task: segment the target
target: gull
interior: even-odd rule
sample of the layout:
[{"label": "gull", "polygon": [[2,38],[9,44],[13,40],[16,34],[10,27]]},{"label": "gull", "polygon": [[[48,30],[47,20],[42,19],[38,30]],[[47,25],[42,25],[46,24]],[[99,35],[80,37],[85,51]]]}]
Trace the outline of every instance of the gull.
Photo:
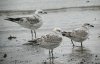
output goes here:
[{"label": "gull", "polygon": [[11,17],[4,19],[6,20],[14,22],[20,25],[25,28],[31,29],[32,39],[33,41],[33,31],[34,29],[35,39],[36,37],[36,29],[40,28],[42,25],[43,24],[42,19],[40,15],[42,14],[46,14],[48,13],[42,10],[36,10],[34,15],[29,17],[23,17],[11,18]]},{"label": "gull", "polygon": [[[33,45],[35,43],[39,45],[40,47],[44,48],[49,49],[49,54],[50,60],[52,63],[53,64],[53,49],[59,46],[62,41],[62,34],[60,33],[62,33],[60,28],[54,28],[52,32],[42,36],[39,38],[34,39],[34,41],[30,43],[26,43],[23,45]],[[51,58],[52,58],[52,59],[51,60]]]},{"label": "gull", "polygon": [[87,38],[88,40],[89,32],[89,28],[94,27],[94,26],[88,23],[84,23],[81,27],[76,29],[71,32],[69,32],[63,31],[62,34],[64,36],[70,38],[73,45],[74,46],[75,46],[73,42],[73,41],[78,42],[80,42],[81,43],[81,47],[82,47],[82,42],[86,40]]}]

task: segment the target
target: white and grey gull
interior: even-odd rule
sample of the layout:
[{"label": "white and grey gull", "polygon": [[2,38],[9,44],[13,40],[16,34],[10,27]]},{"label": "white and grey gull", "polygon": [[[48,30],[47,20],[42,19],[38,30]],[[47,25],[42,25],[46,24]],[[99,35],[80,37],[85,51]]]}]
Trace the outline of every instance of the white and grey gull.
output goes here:
[{"label": "white and grey gull", "polygon": [[33,16],[25,17],[16,17],[18,18],[9,17],[4,20],[6,20],[14,22],[20,25],[25,28],[31,29],[32,38],[33,41],[33,31],[32,30],[34,30],[35,36],[36,39],[36,29],[40,28],[42,26],[43,22],[42,17],[39,15],[43,14],[47,14],[48,13],[44,11],[39,9],[40,10],[36,10],[34,15]]},{"label": "white and grey gull", "polygon": [[74,30],[70,32],[64,31],[62,33],[63,36],[70,38],[73,45],[74,46],[75,46],[73,42],[73,41],[78,42],[82,43],[81,44],[81,48],[83,45],[82,44],[83,40],[84,42],[87,38],[88,40],[89,32],[90,27],[94,27],[94,26],[88,23],[84,23],[81,27]]},{"label": "white and grey gull", "polygon": [[39,38],[34,39],[34,41],[29,43],[25,43],[24,45],[30,45],[37,44],[41,47],[44,48],[49,49],[49,56],[51,60],[52,58],[52,60],[49,61],[52,62],[52,64],[53,64],[53,57],[54,57],[53,54],[53,49],[57,47],[61,44],[62,40],[62,34],[60,33],[62,33],[60,28],[54,28],[53,31],[47,34],[42,36]]}]

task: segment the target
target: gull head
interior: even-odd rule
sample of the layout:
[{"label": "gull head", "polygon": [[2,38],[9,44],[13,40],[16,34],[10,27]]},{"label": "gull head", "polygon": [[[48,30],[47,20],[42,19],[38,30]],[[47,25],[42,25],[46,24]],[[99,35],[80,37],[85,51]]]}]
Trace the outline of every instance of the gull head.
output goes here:
[{"label": "gull head", "polygon": [[39,9],[35,11],[35,14],[46,14],[48,13],[40,9]]},{"label": "gull head", "polygon": [[55,28],[54,27],[53,32],[57,34],[61,34],[62,32],[61,28],[57,28],[59,27]]},{"label": "gull head", "polygon": [[83,26],[88,28],[95,27],[89,23],[84,23]]}]

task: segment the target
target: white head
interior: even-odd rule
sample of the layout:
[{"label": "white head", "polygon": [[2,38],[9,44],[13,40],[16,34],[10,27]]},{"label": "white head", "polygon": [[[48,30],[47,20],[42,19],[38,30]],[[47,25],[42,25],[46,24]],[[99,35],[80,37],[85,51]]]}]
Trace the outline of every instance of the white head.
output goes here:
[{"label": "white head", "polygon": [[53,32],[57,34],[61,34],[62,32],[61,28],[55,28],[54,27]]},{"label": "white head", "polygon": [[94,26],[88,23],[84,23],[83,26],[84,27],[89,28],[94,27]]},{"label": "white head", "polygon": [[40,9],[38,10],[37,11],[36,9],[35,14],[46,14],[48,13]]}]

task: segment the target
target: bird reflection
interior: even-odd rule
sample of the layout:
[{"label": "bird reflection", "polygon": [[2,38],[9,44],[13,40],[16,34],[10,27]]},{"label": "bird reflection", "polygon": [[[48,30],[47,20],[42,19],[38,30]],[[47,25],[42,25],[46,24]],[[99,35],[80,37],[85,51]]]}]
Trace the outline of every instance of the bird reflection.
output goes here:
[{"label": "bird reflection", "polygon": [[72,52],[69,56],[68,60],[69,64],[72,63],[78,64],[76,63],[81,64],[91,64],[93,59],[93,54],[91,54],[91,51],[86,48],[80,47],[76,47],[72,49]]},{"label": "bird reflection", "polygon": [[49,51],[49,58],[46,59],[48,60],[46,60],[41,64],[63,64],[58,61],[55,61],[56,57],[53,56],[53,51]]}]

